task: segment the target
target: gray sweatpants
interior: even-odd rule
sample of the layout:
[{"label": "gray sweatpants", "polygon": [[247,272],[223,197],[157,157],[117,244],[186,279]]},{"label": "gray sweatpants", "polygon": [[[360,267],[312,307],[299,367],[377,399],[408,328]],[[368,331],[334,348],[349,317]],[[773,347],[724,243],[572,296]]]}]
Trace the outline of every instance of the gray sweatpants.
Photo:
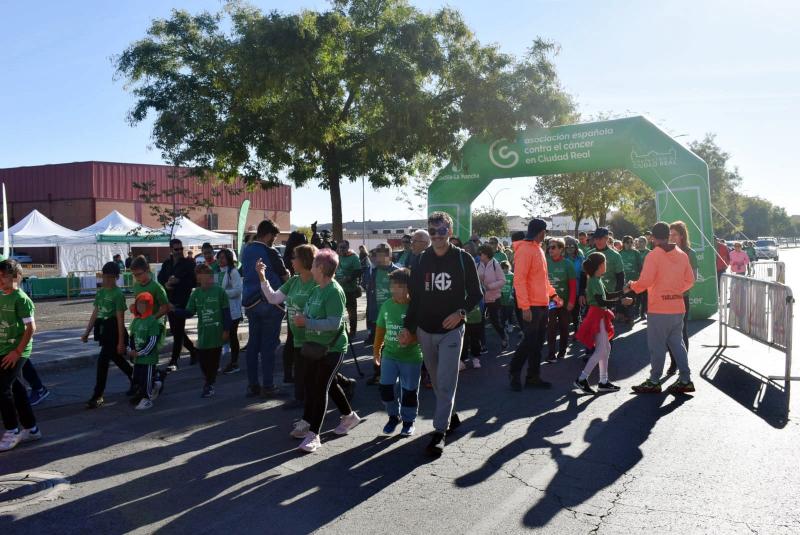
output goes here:
[{"label": "gray sweatpants", "polygon": [[676,360],[681,382],[690,382],[690,373],[687,350],[683,338],[683,328],[684,314],[659,314],[648,312],[647,336],[648,346],[650,354],[651,366],[650,380],[656,383],[660,381],[665,361],[666,352],[668,346]]},{"label": "gray sweatpants", "polygon": [[437,432],[445,433],[448,429],[455,399],[459,370],[459,363],[465,329],[463,324],[457,328],[443,334],[429,333],[418,327],[416,334],[423,353],[424,362],[430,377],[436,399],[436,405],[433,422],[434,428]]}]

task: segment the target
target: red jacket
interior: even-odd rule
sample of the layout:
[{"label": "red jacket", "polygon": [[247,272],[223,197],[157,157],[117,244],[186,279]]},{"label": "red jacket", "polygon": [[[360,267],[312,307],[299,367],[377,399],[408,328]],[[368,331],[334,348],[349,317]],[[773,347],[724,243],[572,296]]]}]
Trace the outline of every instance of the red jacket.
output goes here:
[{"label": "red jacket", "polygon": [[717,253],[716,260],[716,269],[718,272],[727,270],[730,263],[730,256],[728,247],[723,243],[718,243],[716,249]]},{"label": "red jacket", "polygon": [[545,254],[538,242],[525,240],[516,242],[520,244],[515,247],[514,289],[516,296],[517,308],[526,309],[535,306],[547,306],[552,296],[556,295],[556,291],[549,281]]}]

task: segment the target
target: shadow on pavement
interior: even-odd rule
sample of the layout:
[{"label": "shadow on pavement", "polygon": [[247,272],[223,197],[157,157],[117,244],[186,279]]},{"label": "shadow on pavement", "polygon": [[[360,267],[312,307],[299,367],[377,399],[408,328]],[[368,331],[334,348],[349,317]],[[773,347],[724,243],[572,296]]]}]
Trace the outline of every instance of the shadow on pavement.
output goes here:
[{"label": "shadow on pavement", "polygon": [[716,350],[699,374],[702,378],[752,413],[758,416],[774,428],[783,429],[789,421],[790,393],[790,384],[784,388],[774,381],[752,369],[725,356],[722,350]]}]

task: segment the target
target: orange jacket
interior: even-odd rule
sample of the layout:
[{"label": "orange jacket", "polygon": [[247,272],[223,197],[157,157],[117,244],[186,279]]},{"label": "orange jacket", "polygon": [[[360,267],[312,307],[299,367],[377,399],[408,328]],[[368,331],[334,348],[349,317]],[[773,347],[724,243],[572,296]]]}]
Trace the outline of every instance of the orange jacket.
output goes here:
[{"label": "orange jacket", "polygon": [[694,285],[694,275],[687,255],[672,243],[665,247],[657,246],[647,255],[638,281],[631,282],[631,289],[637,293],[648,291],[648,313],[659,314],[683,314],[685,310],[683,294]]},{"label": "orange jacket", "polygon": [[525,240],[516,242],[515,253],[514,288],[516,296],[517,308],[526,309],[533,306],[548,306],[551,296],[556,295],[556,291],[549,281],[545,254],[538,242]]}]

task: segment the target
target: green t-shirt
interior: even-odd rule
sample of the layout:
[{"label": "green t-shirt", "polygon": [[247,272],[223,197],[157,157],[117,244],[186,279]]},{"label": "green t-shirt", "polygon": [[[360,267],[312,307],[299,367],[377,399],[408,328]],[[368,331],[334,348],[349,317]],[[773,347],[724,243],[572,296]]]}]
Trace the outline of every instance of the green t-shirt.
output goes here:
[{"label": "green t-shirt", "polygon": [[578,248],[584,257],[587,257],[589,253],[593,250],[593,247],[589,244],[582,244],[578,243]]},{"label": "green t-shirt", "polygon": [[646,248],[642,250],[637,250],[640,256],[640,264],[643,268],[645,259],[647,256],[651,251],[651,250]]},{"label": "green t-shirt", "polygon": [[380,309],[384,302],[391,298],[389,275],[389,271],[385,269],[376,269],[375,279],[376,299],[376,306]]},{"label": "green t-shirt", "polygon": [[497,250],[499,251],[496,251],[493,258],[499,262],[506,261],[508,261],[508,257],[505,252],[501,251]]},{"label": "green t-shirt", "polygon": [[[17,289],[8,294],[0,292],[0,356],[4,356],[13,350],[17,348],[25,330],[23,319],[28,318],[33,319],[35,307],[31,299],[21,289]],[[32,348],[32,337],[21,354],[21,358],[29,358]]]},{"label": "green t-shirt", "polygon": [[94,301],[94,305],[97,309],[97,319],[107,319],[115,317],[117,312],[124,312],[127,307],[125,297],[121,289],[117,287],[111,288],[106,288],[102,287],[98,290]]},{"label": "green t-shirt", "polygon": [[558,296],[566,303],[569,298],[569,280],[576,280],[576,272],[573,262],[563,257],[558,261],[554,261],[548,254],[547,261],[548,277],[552,286],[556,289]]},{"label": "green t-shirt", "polygon": [[348,345],[348,340],[346,330],[341,328],[345,321],[345,294],[339,283],[334,280],[324,287],[317,286],[311,293],[306,303],[304,314],[307,318],[316,319],[323,319],[331,317],[341,317],[341,325],[332,331],[320,331],[307,328],[305,333],[306,341],[315,342],[329,347],[329,352],[344,352]]},{"label": "green t-shirt", "polygon": [[508,306],[512,304],[512,300],[511,296],[513,287],[513,282],[514,274],[509,272],[510,273],[505,273],[505,283],[501,290],[501,305]]},{"label": "green t-shirt", "polygon": [[468,324],[478,324],[483,321],[483,317],[479,306],[476,305],[472,310],[468,312],[465,318],[465,322]]},{"label": "green t-shirt", "polygon": [[229,300],[225,291],[220,286],[214,285],[207,289],[201,288],[195,288],[189,298],[186,309],[196,314],[198,318],[198,335],[196,347],[200,349],[207,349],[220,347],[224,344],[222,337],[224,331],[223,316],[223,308],[229,308]]},{"label": "green t-shirt", "polygon": [[311,277],[308,282],[303,282],[299,275],[295,275],[288,279],[278,290],[286,296],[285,303],[289,324],[293,337],[293,344],[295,348],[300,348],[305,340],[305,328],[296,326],[293,320],[294,316],[303,313],[307,301],[312,292],[317,286],[316,281]]},{"label": "green t-shirt", "polygon": [[623,269],[625,274],[625,278],[627,281],[638,280],[642,265],[643,259],[639,252],[634,249],[628,250],[624,249],[619,252],[623,265]]},{"label": "green t-shirt", "polygon": [[337,268],[335,277],[346,293],[356,293],[358,289],[358,279],[361,273],[361,264],[358,255],[354,254],[339,256],[339,264]]},{"label": "green t-shirt", "polygon": [[130,326],[130,332],[134,342],[137,352],[145,349],[151,337],[154,336],[158,337],[158,341],[147,354],[137,356],[135,359],[135,364],[157,364],[159,351],[163,339],[164,329],[163,323],[153,315],[146,318],[134,318]]},{"label": "green t-shirt", "polygon": [[597,300],[597,296],[600,296],[604,301],[606,298],[606,294],[605,285],[601,277],[589,277],[588,279],[586,292],[587,304],[590,306],[597,306],[602,307],[603,305]]},{"label": "green t-shirt", "polygon": [[408,304],[397,303],[394,299],[389,299],[382,306],[377,317],[377,326],[386,330],[383,349],[383,358],[408,363],[421,363],[423,359],[421,349],[418,342],[407,346],[401,346],[398,340],[398,335],[404,327],[403,325],[406,314],[408,308]]},{"label": "green t-shirt", "polygon": [[137,281],[133,286],[135,299],[140,293],[148,292],[153,296],[154,302],[154,309],[153,313],[157,314],[160,307],[165,304],[168,304],[168,300],[166,292],[163,286],[151,277],[150,281],[144,285],[140,285]]},{"label": "green t-shirt", "polygon": [[605,287],[616,290],[616,275],[619,273],[624,273],[624,268],[620,253],[610,247],[606,247],[605,249],[599,251],[593,248],[591,252],[598,252],[604,255],[606,259],[606,271],[602,277]]},{"label": "green t-shirt", "polygon": [[757,261],[757,257],[755,249],[749,246],[744,248],[744,250],[747,254],[750,261],[753,262]]}]

